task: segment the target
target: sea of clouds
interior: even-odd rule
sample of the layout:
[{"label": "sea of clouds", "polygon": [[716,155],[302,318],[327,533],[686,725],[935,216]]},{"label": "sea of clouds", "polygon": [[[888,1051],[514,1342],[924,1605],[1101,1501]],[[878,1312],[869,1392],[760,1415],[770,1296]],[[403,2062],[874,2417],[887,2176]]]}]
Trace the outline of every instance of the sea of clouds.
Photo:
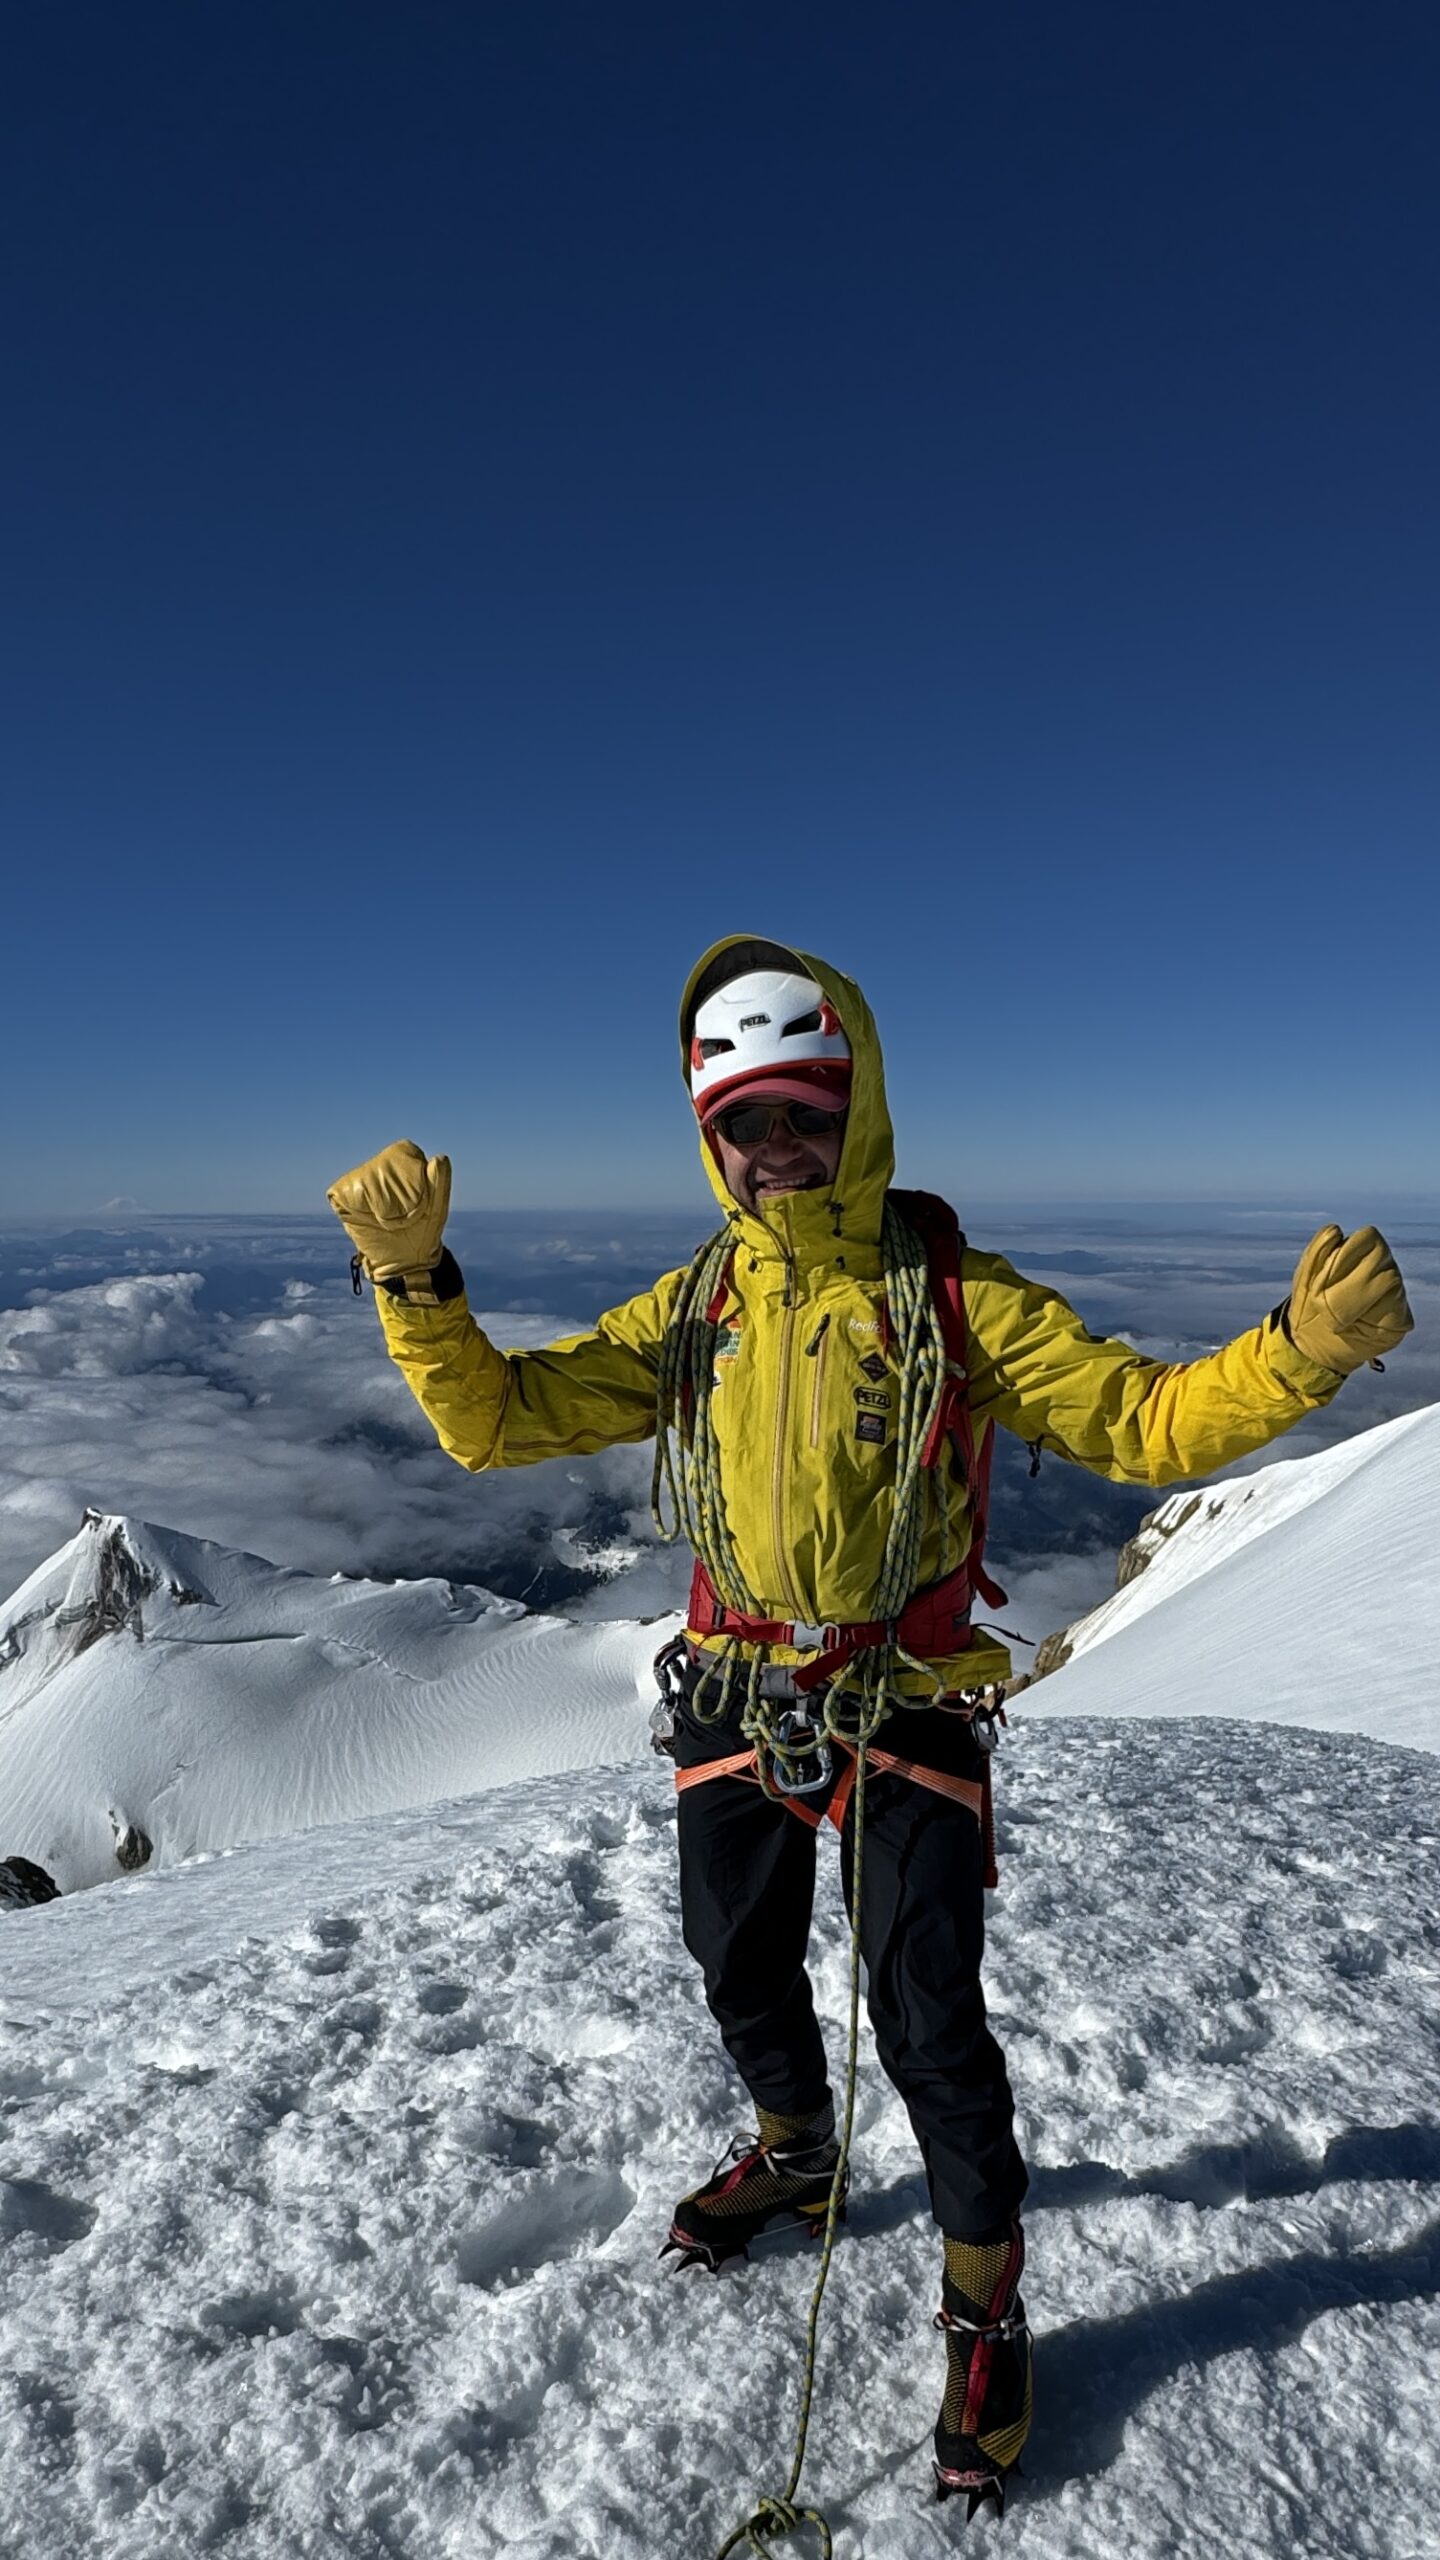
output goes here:
[{"label": "sea of clouds", "polygon": [[[374,1310],[351,1295],[343,1242],[329,1218],[162,1220],[119,1216],[84,1227],[0,1229],[0,1596],[71,1536],[85,1507],[122,1511],[314,1571],[451,1577],[586,1614],[652,1615],[680,1603],[687,1560],[657,1543],[649,1518],[651,1450],[631,1448],[476,1478],[446,1459],[384,1354]],[[971,1220],[972,1236],[1063,1291],[1095,1330],[1119,1333],[1156,1357],[1188,1358],[1256,1321],[1281,1295],[1312,1222],[1217,1214],[1208,1229],[1127,1217],[996,1215]],[[477,1314],[503,1345],[520,1347],[574,1331],[690,1254],[707,1222],[699,1211],[672,1218],[457,1216],[450,1229]],[[1156,1498],[1049,1461],[1032,1481],[1024,1451],[1001,1442],[991,1554],[1012,1595],[1005,1621],[1036,1638],[1091,1607],[1112,1585],[1114,1552]],[[1380,1375],[1365,1371],[1285,1444],[1296,1455],[1440,1397],[1440,1222],[1415,1217],[1393,1225],[1417,1317],[1417,1333]]]}]

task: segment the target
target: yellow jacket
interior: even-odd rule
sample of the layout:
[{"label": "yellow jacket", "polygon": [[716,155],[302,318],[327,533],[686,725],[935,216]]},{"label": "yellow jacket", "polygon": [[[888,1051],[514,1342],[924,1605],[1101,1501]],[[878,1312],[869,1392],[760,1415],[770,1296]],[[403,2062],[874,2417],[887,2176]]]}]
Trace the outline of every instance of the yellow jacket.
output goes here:
[{"label": "yellow jacket", "polygon": [[[852,1102],[837,1180],[831,1188],[782,1196],[757,1215],[736,1205],[703,1138],[705,1171],[736,1237],[730,1294],[721,1314],[714,1409],[726,1513],[744,1581],[770,1615],[813,1623],[868,1620],[893,1497],[893,1437],[859,1436],[856,1423],[886,1386],[860,1365],[882,1353],[880,1216],[894,1161],[876,1026],[857,986],[821,961],[801,955],[844,1021],[854,1057]],[[1341,1378],[1302,1357],[1274,1317],[1207,1357],[1181,1365],[1148,1360],[1124,1342],[1094,1338],[1058,1292],[1025,1279],[1000,1255],[965,1249],[962,1270],[970,1343],[970,1398],[977,1439],[992,1423],[1111,1479],[1155,1485],[1207,1474],[1266,1444],[1335,1393]],[[463,1296],[431,1308],[376,1294],[389,1349],[446,1450],[467,1469],[520,1465],[654,1436],[658,1350],[683,1275],[674,1271],[581,1334],[540,1349],[502,1353],[475,1324]],[[1008,1659],[997,1640],[985,1635],[952,1668],[967,1686],[1007,1677]],[[942,1466],[933,1477],[961,1554],[970,1538],[966,1488]],[[922,1563],[922,1583],[937,1574],[941,1542],[936,1519]],[[697,964],[681,1006],[682,1071],[691,991],[714,951]]]}]

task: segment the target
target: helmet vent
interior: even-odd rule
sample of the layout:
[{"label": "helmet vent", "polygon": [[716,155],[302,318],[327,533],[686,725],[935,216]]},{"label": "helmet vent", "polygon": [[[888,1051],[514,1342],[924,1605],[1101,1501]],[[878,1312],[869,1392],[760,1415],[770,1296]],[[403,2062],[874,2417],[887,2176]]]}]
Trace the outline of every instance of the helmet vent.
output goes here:
[{"label": "helmet vent", "polygon": [[784,1025],[781,1036],[787,1038],[821,1030],[822,1026],[822,1018],[818,1009],[812,1009],[804,1014],[793,1018]]},{"label": "helmet vent", "polygon": [[722,1037],[700,1039],[697,1044],[703,1058],[707,1060],[714,1056],[733,1050],[735,1044],[732,1040]]}]

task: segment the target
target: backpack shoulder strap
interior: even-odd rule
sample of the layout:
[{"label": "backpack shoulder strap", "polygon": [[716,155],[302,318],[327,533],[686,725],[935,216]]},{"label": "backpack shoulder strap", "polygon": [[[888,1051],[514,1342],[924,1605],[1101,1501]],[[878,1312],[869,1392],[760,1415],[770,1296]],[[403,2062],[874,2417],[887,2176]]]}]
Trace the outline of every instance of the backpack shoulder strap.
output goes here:
[{"label": "backpack shoulder strap", "polygon": [[993,1431],[986,1427],[977,1446],[969,1403],[968,1332],[963,1289],[964,1236],[955,1209],[940,1196],[922,1191],[896,1189],[888,1194],[894,1208],[925,1242],[931,1293],[940,1328],[949,1374],[922,1462],[929,1468],[937,1465],[946,1446],[953,1448],[964,1475],[971,1510],[972,1538],[967,1559],[972,1585],[990,1607],[1004,1606],[1006,1594],[985,1572],[983,1558],[987,1530]]}]

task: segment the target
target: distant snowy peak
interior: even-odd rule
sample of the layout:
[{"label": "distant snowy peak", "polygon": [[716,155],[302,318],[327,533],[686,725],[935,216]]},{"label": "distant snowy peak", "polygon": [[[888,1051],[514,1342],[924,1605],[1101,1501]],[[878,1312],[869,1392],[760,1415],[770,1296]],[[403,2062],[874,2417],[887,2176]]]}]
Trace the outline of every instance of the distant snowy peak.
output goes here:
[{"label": "distant snowy peak", "polygon": [[1175,1493],[1151,1515],[1121,1555],[1116,1595],[1042,1648],[1042,1669],[1056,1672],[1035,1699],[1053,1712],[1214,1713],[1361,1731],[1440,1751],[1440,1407],[1432,1405],[1302,1459],[1284,1461],[1200,1490]]},{"label": "distant snowy peak", "polygon": [[126,1633],[143,1642],[145,1603],[162,1593],[169,1606],[214,1605],[212,1596],[192,1570],[188,1577],[175,1550],[198,1542],[143,1529],[122,1518],[86,1510],[78,1536],[29,1579],[0,1618],[0,1662],[12,1662],[36,1648],[48,1648],[51,1663],[76,1656],[106,1635]]},{"label": "distant snowy peak", "polygon": [[183,1631],[194,1642],[315,1632],[321,1622],[343,1623],[349,1636],[378,1601],[382,1615],[391,1614],[396,1589],[409,1595],[403,1604],[410,1626],[439,1609],[448,1620],[507,1622],[527,1615],[521,1604],[500,1598],[481,1587],[430,1580],[400,1585],[336,1576],[329,1581],[154,1524],[86,1509],[77,1535],[40,1567],[0,1610],[0,1667],[25,1657],[42,1679],[105,1637],[125,1635],[140,1643],[171,1631],[176,1612],[200,1608],[225,1612],[225,1633],[197,1624]]},{"label": "distant snowy peak", "polygon": [[482,1588],[435,1579],[388,1583],[317,1577],[144,1522],[87,1511],[78,1532],[0,1610],[0,1858],[30,1857],[68,1892],[153,1860],[164,1867],[192,1855],[638,1753],[645,1747],[644,1697],[659,1631],[624,1621],[581,1626],[534,1615]]}]

